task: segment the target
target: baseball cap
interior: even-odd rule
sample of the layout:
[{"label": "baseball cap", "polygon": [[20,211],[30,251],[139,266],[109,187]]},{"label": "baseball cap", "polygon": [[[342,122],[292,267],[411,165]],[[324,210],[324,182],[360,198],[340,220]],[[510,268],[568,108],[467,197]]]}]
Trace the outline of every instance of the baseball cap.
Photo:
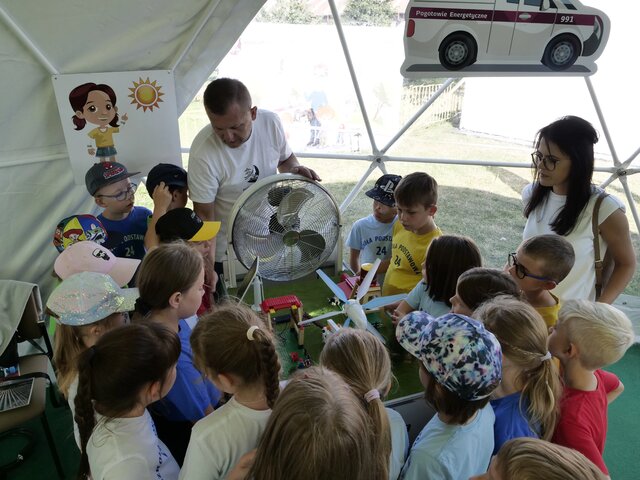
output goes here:
[{"label": "baseball cap", "polygon": [[432,374],[438,383],[465,400],[471,401],[483,399],[489,396],[501,381],[502,367],[502,354],[500,345],[495,336],[484,327],[482,323],[463,315],[451,313],[435,318],[425,312],[415,311],[402,318],[396,328],[396,337],[403,348],[421,361],[427,371]]},{"label": "baseball cap", "polygon": [[121,312],[133,311],[136,299],[140,296],[137,288],[120,288],[111,276],[102,273],[90,272],[80,272],[65,279],[53,292],[47,302],[47,307],[58,316],[59,323],[72,326],[89,325],[105,318],[114,313]]},{"label": "baseball cap", "polygon": [[86,240],[90,240],[100,244],[104,243],[107,238],[107,233],[102,223],[95,216],[86,214],[76,215],[67,217],[60,221],[56,227],[53,239],[53,243],[60,254],[64,249],[77,242]]},{"label": "baseball cap", "polygon": [[87,271],[101,273],[110,275],[120,287],[129,283],[133,277],[141,261],[139,259],[121,258],[115,256],[111,251],[95,242],[89,241],[81,241],[70,246],[61,253],[57,258],[54,264],[54,269],[57,275],[63,280],[77,273]]},{"label": "baseball cap", "polygon": [[181,167],[173,164],[163,163],[159,163],[150,170],[147,176],[146,185],[146,189],[151,197],[155,188],[161,182],[163,182],[168,186],[187,187],[187,172]]},{"label": "baseball cap", "polygon": [[398,175],[386,174],[380,177],[376,182],[373,188],[365,192],[365,195],[387,206],[393,207],[395,204],[394,191],[402,177]]},{"label": "baseball cap", "polygon": [[216,236],[222,223],[215,221],[204,221],[189,208],[178,208],[169,211],[160,217],[157,222],[155,228],[157,234],[161,240],[174,239],[181,239],[194,242],[205,241],[210,240]]},{"label": "baseball cap", "polygon": [[105,186],[133,176],[138,174],[141,172],[128,172],[127,168],[122,164],[117,162],[101,162],[95,164],[86,172],[85,179],[85,184],[90,195],[94,196],[99,189]]}]

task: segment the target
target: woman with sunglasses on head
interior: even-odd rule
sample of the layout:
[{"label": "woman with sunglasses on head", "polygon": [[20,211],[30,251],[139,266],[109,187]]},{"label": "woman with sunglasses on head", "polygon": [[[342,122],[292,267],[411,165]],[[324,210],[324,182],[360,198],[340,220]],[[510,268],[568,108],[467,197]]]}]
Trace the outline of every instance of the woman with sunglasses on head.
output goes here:
[{"label": "woman with sunglasses on head", "polygon": [[590,123],[579,117],[566,116],[542,128],[537,135],[533,154],[534,182],[523,189],[524,214],[527,219],[523,234],[524,240],[536,235],[554,233],[564,236],[573,246],[576,258],[574,266],[569,274],[553,291],[562,299],[587,299],[610,303],[622,292],[633,276],[636,262],[629,232],[629,227],[623,203],[612,195],[606,196],[599,207],[598,215],[600,258],[610,257],[613,265],[610,275],[597,299],[595,284],[596,280],[594,243],[592,220],[596,201],[603,191],[592,184],[594,164],[594,145],[598,140],[598,134]]}]

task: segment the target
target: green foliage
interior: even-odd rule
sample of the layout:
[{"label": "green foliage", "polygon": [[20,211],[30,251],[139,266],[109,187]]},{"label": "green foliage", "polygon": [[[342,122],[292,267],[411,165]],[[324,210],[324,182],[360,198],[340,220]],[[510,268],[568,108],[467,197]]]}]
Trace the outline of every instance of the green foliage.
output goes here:
[{"label": "green foliage", "polygon": [[308,24],[317,23],[317,17],[313,15],[308,6],[308,2],[304,0],[277,0],[275,5],[272,9],[268,10],[264,8],[256,15],[256,20],[260,22],[293,24]]},{"label": "green foliage", "polygon": [[345,24],[373,26],[389,26],[393,21],[395,16],[391,0],[349,0],[341,17]]}]

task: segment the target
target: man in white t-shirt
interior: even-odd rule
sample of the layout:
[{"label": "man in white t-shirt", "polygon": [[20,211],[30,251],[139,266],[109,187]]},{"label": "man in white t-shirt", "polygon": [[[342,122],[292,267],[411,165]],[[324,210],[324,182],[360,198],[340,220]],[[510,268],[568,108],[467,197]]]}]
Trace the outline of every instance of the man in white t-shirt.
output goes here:
[{"label": "man in white t-shirt", "polygon": [[211,124],[203,128],[194,139],[190,151],[188,170],[188,187],[196,214],[205,221],[221,221],[222,225],[211,251],[215,252],[216,272],[222,273],[222,261],[226,253],[228,220],[232,207],[243,191],[260,179],[278,173],[295,173],[314,180],[321,180],[314,171],[300,164],[288,145],[282,125],[276,114],[253,106],[250,94],[245,85],[236,79],[220,78],[211,82],[205,90],[203,98],[206,112]]}]

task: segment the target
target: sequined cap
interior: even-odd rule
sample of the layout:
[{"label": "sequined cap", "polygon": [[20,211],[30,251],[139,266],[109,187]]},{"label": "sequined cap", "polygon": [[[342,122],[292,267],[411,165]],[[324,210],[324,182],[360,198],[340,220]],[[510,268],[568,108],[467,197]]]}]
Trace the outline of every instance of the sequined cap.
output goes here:
[{"label": "sequined cap", "polygon": [[92,272],[81,272],[67,277],[50,296],[46,306],[57,315],[60,323],[72,326],[88,325],[103,319],[114,313],[121,312],[133,311],[136,299],[140,296],[137,288],[130,289],[120,288],[110,275]]},{"label": "sequined cap", "polygon": [[487,398],[500,383],[502,372],[502,355],[499,342],[493,334],[484,328],[483,324],[471,318],[450,312],[436,319],[425,312],[415,311],[402,318],[396,328],[396,337],[403,348],[421,361],[427,371],[432,374],[440,384],[463,399],[471,401]]}]

